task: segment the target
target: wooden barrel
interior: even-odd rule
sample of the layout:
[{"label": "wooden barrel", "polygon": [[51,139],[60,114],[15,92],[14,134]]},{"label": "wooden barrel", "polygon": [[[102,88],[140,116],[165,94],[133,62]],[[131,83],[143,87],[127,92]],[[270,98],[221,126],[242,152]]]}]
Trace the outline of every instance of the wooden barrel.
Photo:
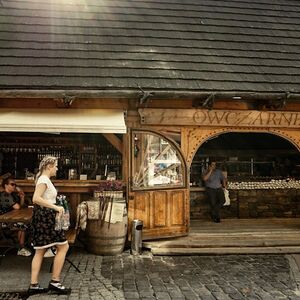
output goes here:
[{"label": "wooden barrel", "polygon": [[[128,219],[126,205],[124,198],[122,201],[114,201],[112,210],[114,209],[115,203],[119,203],[124,204],[123,215],[116,216],[119,221],[115,222],[114,218],[116,217],[114,211],[108,209],[105,214],[105,218],[97,220],[87,220],[87,225],[85,233],[85,241],[86,247],[88,251],[94,254],[101,255],[115,255],[119,254],[123,252],[127,234],[127,227]],[[120,210],[118,213],[120,214]]]}]

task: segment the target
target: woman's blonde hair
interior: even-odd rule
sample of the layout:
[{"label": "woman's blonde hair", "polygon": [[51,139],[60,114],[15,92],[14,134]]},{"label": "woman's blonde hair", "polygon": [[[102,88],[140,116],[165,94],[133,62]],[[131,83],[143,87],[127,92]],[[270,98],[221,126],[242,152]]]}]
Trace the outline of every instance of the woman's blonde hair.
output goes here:
[{"label": "woman's blonde hair", "polygon": [[46,168],[47,168],[48,165],[54,165],[56,164],[58,159],[56,157],[50,156],[45,156],[41,161],[39,165],[39,169],[37,174],[36,175],[35,181],[36,183],[38,179]]}]

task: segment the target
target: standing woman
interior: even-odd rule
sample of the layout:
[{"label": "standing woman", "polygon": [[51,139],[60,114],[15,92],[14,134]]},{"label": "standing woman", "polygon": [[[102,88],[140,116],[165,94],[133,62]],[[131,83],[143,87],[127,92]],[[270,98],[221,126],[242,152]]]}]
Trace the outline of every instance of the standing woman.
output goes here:
[{"label": "standing woman", "polygon": [[45,156],[41,161],[39,167],[39,171],[36,176],[36,185],[33,197],[34,208],[32,222],[32,243],[35,250],[35,254],[32,261],[31,276],[31,283],[28,292],[31,294],[40,293],[47,290],[41,287],[38,284],[39,275],[44,255],[48,247],[56,246],[57,252],[54,258],[52,277],[48,289],[61,294],[67,294],[72,290],[64,287],[60,282],[60,276],[64,263],[66,254],[68,250],[69,246],[64,234],[63,230],[55,231],[55,220],[56,214],[63,214],[65,208],[55,205],[56,201],[57,192],[50,179],[51,177],[56,175],[57,169],[57,158],[49,156]]}]

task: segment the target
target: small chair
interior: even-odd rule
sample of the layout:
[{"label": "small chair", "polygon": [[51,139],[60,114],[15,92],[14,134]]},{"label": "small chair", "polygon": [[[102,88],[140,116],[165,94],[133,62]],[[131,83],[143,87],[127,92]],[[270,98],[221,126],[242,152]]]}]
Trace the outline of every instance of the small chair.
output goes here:
[{"label": "small chair", "polygon": [[[77,272],[80,273],[82,272],[78,269],[78,268],[68,257],[72,252],[74,244],[75,244],[79,230],[75,228],[70,228],[65,234],[67,241],[68,239],[69,248],[65,260],[70,263],[72,267],[74,267]],[[54,255],[56,254],[56,249],[52,247],[50,248]],[[52,273],[53,263],[52,261],[49,272]]]},{"label": "small chair", "polygon": [[82,273],[81,272],[68,257],[72,252],[74,244],[75,244],[77,237],[78,233],[79,235],[79,230],[75,228],[70,228],[66,233],[66,237],[68,241],[69,245],[69,249],[67,254],[66,261],[67,261],[75,268],[78,273]]}]

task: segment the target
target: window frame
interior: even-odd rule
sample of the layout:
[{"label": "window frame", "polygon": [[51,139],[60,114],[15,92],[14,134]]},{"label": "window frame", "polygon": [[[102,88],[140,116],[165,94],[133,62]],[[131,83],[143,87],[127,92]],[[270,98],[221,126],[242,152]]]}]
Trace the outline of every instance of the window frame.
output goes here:
[{"label": "window frame", "polygon": [[[186,189],[187,187],[187,166],[182,152],[180,148],[176,142],[158,132],[150,130],[140,129],[131,129],[130,134],[130,191],[148,191],[155,190]],[[134,139],[136,133],[141,134],[149,134],[157,137],[165,141],[167,141],[176,154],[182,165],[182,184],[178,185],[171,185],[165,184],[154,186],[140,187],[134,186],[133,178],[135,169],[134,165],[135,157],[134,153],[135,151]]]}]

